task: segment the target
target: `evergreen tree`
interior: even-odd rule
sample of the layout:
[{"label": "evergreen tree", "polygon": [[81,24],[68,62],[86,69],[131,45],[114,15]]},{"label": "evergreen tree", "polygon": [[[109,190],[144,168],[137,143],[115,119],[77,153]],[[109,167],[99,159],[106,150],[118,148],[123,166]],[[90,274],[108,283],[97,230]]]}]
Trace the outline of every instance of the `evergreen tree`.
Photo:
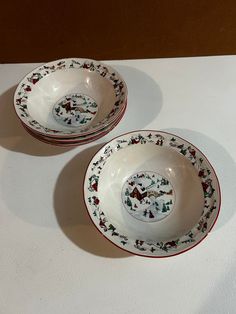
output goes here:
[{"label": "evergreen tree", "polygon": [[158,212],[159,208],[158,203],[156,201],[155,203],[155,208]]},{"label": "evergreen tree", "polygon": [[126,202],[129,207],[133,206],[132,205],[132,203],[129,197],[127,197],[127,202]]},{"label": "evergreen tree", "polygon": [[167,210],[167,208],[164,202],[162,209],[162,212],[166,212]]}]

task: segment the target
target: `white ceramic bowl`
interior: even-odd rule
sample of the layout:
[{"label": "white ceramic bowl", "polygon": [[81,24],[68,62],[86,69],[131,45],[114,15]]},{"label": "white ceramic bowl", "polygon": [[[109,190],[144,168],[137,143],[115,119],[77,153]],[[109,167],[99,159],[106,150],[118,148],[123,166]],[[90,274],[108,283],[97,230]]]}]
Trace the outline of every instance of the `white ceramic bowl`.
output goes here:
[{"label": "white ceramic bowl", "polygon": [[86,173],[84,185],[84,198],[90,216],[94,224],[103,235],[117,246],[134,254],[153,257],[164,257],[179,254],[193,247],[204,239],[215,223],[220,209],[220,190],[219,183],[214,170],[205,156],[194,145],[175,135],[157,131],[137,131],[119,136],[107,144],[94,156],[89,165]]},{"label": "white ceramic bowl", "polygon": [[117,118],[124,108],[127,96],[127,90],[125,82],[119,74],[111,67],[97,61],[85,59],[71,58],[52,61],[37,68],[30,73],[21,81],[16,90],[14,98],[14,103],[16,112],[21,121],[34,132],[53,137],[77,137],[81,135],[91,134],[98,131],[111,123]]}]

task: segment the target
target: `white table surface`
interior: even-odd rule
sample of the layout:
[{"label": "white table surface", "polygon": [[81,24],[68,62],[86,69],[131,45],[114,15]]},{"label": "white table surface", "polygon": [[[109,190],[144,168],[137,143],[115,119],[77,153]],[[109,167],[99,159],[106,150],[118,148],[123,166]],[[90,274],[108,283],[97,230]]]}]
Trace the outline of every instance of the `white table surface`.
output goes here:
[{"label": "white table surface", "polygon": [[[8,64],[0,65],[0,278],[0,314],[7,314],[65,314],[107,314],[120,313],[149,314],[236,313],[236,200],[236,56],[115,61],[108,62],[122,74],[127,83],[129,92],[127,113],[118,126],[108,135],[93,143],[69,149],[55,147],[40,142],[28,135],[17,120],[13,110],[13,94],[17,83],[38,64]],[[208,157],[214,166],[220,181],[222,192],[222,204],[220,216],[213,230],[202,243],[184,254],[164,259],[152,259],[130,255],[115,247],[100,235],[90,221],[85,211],[82,198],[82,185],[86,166],[99,145],[122,133],[136,129],[153,129],[166,130],[181,136],[198,146]]]}]

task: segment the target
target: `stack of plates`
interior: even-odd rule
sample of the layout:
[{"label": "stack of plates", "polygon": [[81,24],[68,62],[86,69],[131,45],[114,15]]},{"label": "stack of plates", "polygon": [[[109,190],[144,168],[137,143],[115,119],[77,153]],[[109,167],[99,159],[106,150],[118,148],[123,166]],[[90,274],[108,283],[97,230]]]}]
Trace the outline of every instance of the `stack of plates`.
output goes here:
[{"label": "stack of plates", "polygon": [[14,98],[14,106],[17,114],[26,130],[34,137],[44,142],[61,146],[80,145],[85,144],[98,139],[108,133],[119,123],[125,112],[127,104],[127,88],[123,79],[116,70],[109,66],[94,60],[72,58],[53,61],[37,68],[30,73],[21,81],[16,90]]}]

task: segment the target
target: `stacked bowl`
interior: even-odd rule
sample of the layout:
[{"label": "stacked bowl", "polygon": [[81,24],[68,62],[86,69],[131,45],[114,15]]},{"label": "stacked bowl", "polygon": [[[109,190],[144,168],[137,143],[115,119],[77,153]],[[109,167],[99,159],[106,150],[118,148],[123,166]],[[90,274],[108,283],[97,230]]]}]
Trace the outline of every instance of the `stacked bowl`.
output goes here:
[{"label": "stacked bowl", "polygon": [[33,136],[38,139],[47,143],[62,146],[80,145],[88,143],[97,139],[109,133],[120,121],[125,112],[127,103],[127,88],[125,82],[118,72],[111,67],[95,60],[76,58],[69,58],[50,62],[35,69],[30,73],[26,75],[17,88],[14,97],[14,105],[17,115],[25,129]]}]

